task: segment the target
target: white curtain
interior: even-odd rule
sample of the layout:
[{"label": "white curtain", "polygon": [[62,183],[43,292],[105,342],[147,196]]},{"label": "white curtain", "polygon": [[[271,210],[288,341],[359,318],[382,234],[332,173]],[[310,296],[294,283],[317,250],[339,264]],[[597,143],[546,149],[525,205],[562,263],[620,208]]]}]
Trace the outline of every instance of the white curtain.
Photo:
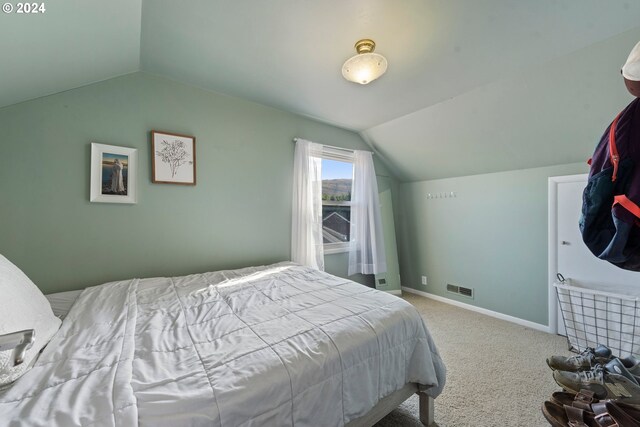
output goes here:
[{"label": "white curtain", "polygon": [[354,157],[351,210],[350,244],[348,274],[352,275],[357,273],[368,274],[379,274],[387,271],[383,232],[377,182],[371,152],[355,150]]},{"label": "white curtain", "polygon": [[322,145],[299,139],[296,141],[294,164],[292,224],[291,257],[294,262],[324,271],[324,260],[322,226],[322,183],[321,170],[322,162],[320,156],[322,149]]}]

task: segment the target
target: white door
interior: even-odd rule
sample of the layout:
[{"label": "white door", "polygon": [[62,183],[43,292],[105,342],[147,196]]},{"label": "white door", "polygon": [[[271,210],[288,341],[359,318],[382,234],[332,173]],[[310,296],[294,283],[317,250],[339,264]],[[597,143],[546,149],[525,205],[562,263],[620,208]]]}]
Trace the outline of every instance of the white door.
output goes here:
[{"label": "white door", "polygon": [[[591,253],[584,243],[578,226],[582,204],[582,193],[586,185],[587,175],[566,177],[558,177],[556,183],[556,214],[557,232],[555,244],[556,261],[557,269],[549,272],[552,279],[556,273],[560,273],[566,278],[587,286],[603,290],[609,287],[617,287],[627,284],[633,284],[636,288],[640,279],[640,273],[621,269],[605,261],[599,259]],[[557,307],[557,299],[555,295],[555,289],[551,287],[550,290],[555,298],[557,330],[558,334],[564,334],[564,328],[562,315]],[[553,227],[553,212],[550,212],[550,227]],[[553,263],[550,258],[550,270]],[[551,238],[553,233],[549,233]]]}]

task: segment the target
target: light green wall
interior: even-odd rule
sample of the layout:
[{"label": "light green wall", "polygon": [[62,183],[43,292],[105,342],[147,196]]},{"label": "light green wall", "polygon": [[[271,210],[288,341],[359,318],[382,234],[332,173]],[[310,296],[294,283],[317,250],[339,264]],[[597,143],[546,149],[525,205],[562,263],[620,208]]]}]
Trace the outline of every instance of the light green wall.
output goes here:
[{"label": "light green wall", "polygon": [[[79,288],[112,280],[163,275],[176,275],[274,262],[290,259],[291,188],[294,146],[291,139],[297,136],[323,143],[357,149],[369,149],[357,134],[292,114],[246,101],[206,91],[143,73],[135,73],[77,89],[0,109],[0,144],[4,159],[0,172],[0,252],[19,266],[45,293]],[[134,147],[139,150],[139,202],[135,205],[89,203],[90,142]],[[197,151],[197,187],[152,184],[150,180],[149,132],[153,129],[195,135]],[[344,274],[345,253],[328,257],[328,271]],[[376,164],[378,173],[389,174],[382,165]]]},{"label": "light green wall", "polygon": [[[565,165],[462,177],[400,184],[400,206],[396,213],[398,234],[402,285],[544,325],[548,324],[547,269],[547,238],[548,216],[547,199],[548,177],[588,172],[586,162]],[[474,300],[446,292],[446,283],[475,288]],[[456,192],[456,198],[427,199],[427,193]],[[428,286],[421,285],[421,275],[427,275]]]},{"label": "light green wall", "polygon": [[393,210],[395,206],[393,202],[392,187],[392,183],[390,179],[378,177],[378,182],[379,198],[385,249],[386,263],[387,268],[386,271],[375,276],[375,282],[376,289],[387,291],[400,291],[401,287],[395,223]]}]

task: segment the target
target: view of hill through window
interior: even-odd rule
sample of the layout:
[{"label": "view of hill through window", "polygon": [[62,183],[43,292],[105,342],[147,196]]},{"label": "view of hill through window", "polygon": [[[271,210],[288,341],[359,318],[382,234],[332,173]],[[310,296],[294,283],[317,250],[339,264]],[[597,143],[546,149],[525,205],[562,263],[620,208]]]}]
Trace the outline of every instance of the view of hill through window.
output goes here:
[{"label": "view of hill through window", "polygon": [[350,238],[350,206],[352,183],[353,165],[352,163],[326,159],[322,159],[322,191],[323,213],[323,243],[339,243],[348,242]]}]

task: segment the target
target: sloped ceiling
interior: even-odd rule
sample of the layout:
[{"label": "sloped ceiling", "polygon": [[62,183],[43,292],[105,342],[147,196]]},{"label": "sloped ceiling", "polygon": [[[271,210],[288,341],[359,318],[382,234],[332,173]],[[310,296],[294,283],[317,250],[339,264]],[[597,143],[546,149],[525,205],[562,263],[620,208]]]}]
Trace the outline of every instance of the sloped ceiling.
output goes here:
[{"label": "sloped ceiling", "polygon": [[[631,47],[640,39],[640,3],[631,1],[489,0],[448,1],[444,0],[331,0],[315,1],[283,0],[196,0],[88,1],[58,0],[41,16],[0,15],[0,44],[6,56],[0,63],[0,106],[67,89],[132,71],[140,70],[272,106],[360,132],[364,139],[387,160],[402,180],[417,180],[582,161],[612,114],[628,100],[618,73]],[[343,81],[339,67],[354,53],[353,43],[363,37],[373,38],[390,63],[387,74],[367,87]]]},{"label": "sloped ceiling", "polygon": [[458,96],[363,131],[361,135],[388,160],[402,180],[413,181],[503,171],[586,161],[591,155],[603,132],[613,118],[632,98],[626,90],[619,71],[630,50],[640,39],[640,30],[633,30],[565,56],[526,68],[512,75],[473,89]]},{"label": "sloped ceiling", "polygon": [[51,94],[136,71],[140,69],[140,40],[141,0],[56,0],[51,2],[45,1],[45,12],[37,14],[20,14],[14,9],[13,13],[0,13],[0,107]]}]

